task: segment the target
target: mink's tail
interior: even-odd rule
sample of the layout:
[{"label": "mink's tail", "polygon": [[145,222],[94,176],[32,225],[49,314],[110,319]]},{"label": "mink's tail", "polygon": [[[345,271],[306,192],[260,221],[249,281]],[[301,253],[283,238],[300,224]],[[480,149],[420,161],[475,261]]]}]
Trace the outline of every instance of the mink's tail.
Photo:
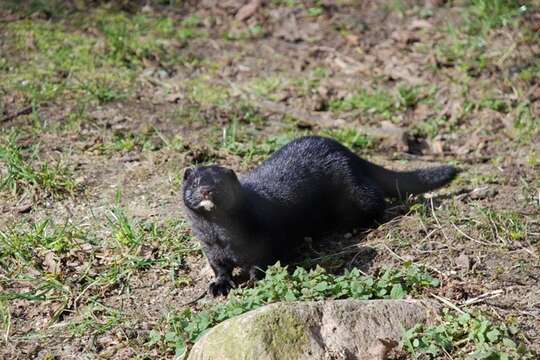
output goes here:
[{"label": "mink's tail", "polygon": [[386,197],[395,197],[404,198],[412,194],[418,194],[430,191],[441,187],[450,182],[455,178],[457,171],[455,167],[448,165],[402,172],[392,171],[366,161],[366,168],[368,177],[375,181],[382,189]]}]

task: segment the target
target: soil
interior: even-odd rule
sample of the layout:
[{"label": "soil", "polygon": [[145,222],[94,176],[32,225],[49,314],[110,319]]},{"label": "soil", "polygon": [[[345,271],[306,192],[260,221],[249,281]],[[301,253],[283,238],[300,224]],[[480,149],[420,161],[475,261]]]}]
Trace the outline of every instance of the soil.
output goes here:
[{"label": "soil", "polygon": [[[185,225],[178,234],[187,237],[189,251],[171,265],[157,262],[133,270],[119,283],[92,285],[77,281],[83,271],[108,271],[121,257],[123,249],[102,245],[114,237],[109,221],[111,207],[121,206],[136,224],[152,223],[165,228],[172,222],[182,220],[180,181],[183,168],[208,161],[245,171],[266,157],[266,153],[248,156],[250,150],[288,133],[319,133],[351,128],[374,139],[371,147],[356,150],[367,158],[393,168],[404,169],[441,163],[455,163],[461,170],[459,178],[448,188],[403,202],[392,202],[387,222],[367,232],[353,234],[352,238],[336,235],[332,247],[315,251],[311,260],[335,272],[355,266],[374,274],[383,266],[399,266],[407,260],[425,266],[442,281],[442,287],[428,291],[424,297],[441,297],[456,305],[483,312],[496,320],[517,324],[528,347],[540,352],[540,70],[530,78],[520,77],[520,70],[534,65],[540,52],[539,37],[528,39],[524,29],[533,29],[538,19],[538,6],[519,19],[520,26],[494,28],[486,35],[485,64],[478,65],[475,51],[464,50],[461,60],[445,56],[440,45],[459,41],[444,29],[464,27],[461,2],[401,1],[403,8],[395,9],[392,1],[368,1],[266,2],[241,22],[236,17],[244,1],[219,1],[183,2],[175,7],[162,5],[132,6],[120,10],[132,17],[142,13],[170,18],[176,27],[188,16],[197,15],[207,36],[182,42],[171,51],[197,62],[164,64],[155,59],[142,66],[129,97],[105,103],[90,102],[84,120],[71,127],[67,117],[77,105],[77,97],[49,100],[38,108],[43,130],[35,132],[32,114],[24,114],[1,122],[4,132],[17,128],[23,132],[17,142],[39,143],[39,159],[67,164],[78,186],[73,195],[57,197],[43,195],[5,195],[0,207],[0,231],[6,232],[50,219],[57,224],[71,223],[87,231],[92,240],[24,274],[0,268],[0,292],[21,294],[36,291],[37,283],[24,277],[57,265],[56,278],[65,288],[43,302],[19,297],[7,301],[10,317],[0,355],[4,359],[173,358],[173,354],[161,345],[148,345],[151,330],[164,331],[169,313],[185,308],[198,309],[223,299],[204,298],[195,304],[182,306],[205,291],[212,274]],[[378,110],[347,109],[332,107],[360,91],[374,92],[383,90],[394,109],[389,116]],[[61,23],[86,36],[94,36],[91,28],[79,28],[62,15],[1,10],[1,24],[26,21]],[[2,92],[0,114],[11,115],[29,105],[21,91]],[[172,254],[173,245],[163,245],[158,238],[139,247],[139,258],[158,259]],[[223,145],[224,130],[238,125],[237,141],[248,150],[242,152]],[[102,150],[124,135],[144,139],[128,150]],[[7,46],[11,32],[0,29],[2,57],[23,58],[23,53]],[[419,89],[415,101],[399,103],[401,86]],[[73,324],[83,324],[86,318],[94,322],[89,331],[78,333]],[[202,96],[194,93],[192,81],[208,84]],[[500,100],[505,106],[489,108],[487,99]],[[35,258],[42,262],[48,257],[36,250]],[[226,101],[212,100],[216,90]],[[246,117],[247,110],[257,115],[259,120]],[[108,327],[117,312],[121,318]],[[105,331],[96,331],[96,324],[104,325]],[[173,139],[180,139],[180,145],[172,146]],[[520,121],[528,110],[530,117]]]}]

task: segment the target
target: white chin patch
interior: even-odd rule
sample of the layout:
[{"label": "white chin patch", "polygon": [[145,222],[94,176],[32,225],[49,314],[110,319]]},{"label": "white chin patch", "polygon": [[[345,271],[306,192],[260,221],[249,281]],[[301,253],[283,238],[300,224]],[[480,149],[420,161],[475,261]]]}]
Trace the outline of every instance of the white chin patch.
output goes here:
[{"label": "white chin patch", "polygon": [[214,204],[211,200],[202,200],[199,204],[199,206],[203,208],[207,211],[209,211],[213,209],[215,205]]}]

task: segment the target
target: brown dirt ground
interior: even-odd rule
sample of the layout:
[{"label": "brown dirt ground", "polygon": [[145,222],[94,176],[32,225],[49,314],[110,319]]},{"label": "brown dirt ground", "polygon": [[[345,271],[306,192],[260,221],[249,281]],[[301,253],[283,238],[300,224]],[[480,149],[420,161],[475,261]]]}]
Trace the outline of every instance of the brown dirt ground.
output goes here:
[{"label": "brown dirt ground", "polygon": [[[413,204],[424,204],[423,210],[405,212],[370,232],[353,237],[355,243],[337,244],[331,253],[347,253],[327,261],[327,267],[359,266],[372,273],[384,265],[398,265],[407,260],[428,266],[444,283],[433,293],[459,305],[479,297],[474,307],[497,319],[517,322],[531,348],[540,351],[540,230],[538,181],[540,166],[528,160],[534,152],[539,156],[539,132],[523,142],[512,124],[515,111],[504,112],[467,106],[490,92],[510,101],[528,101],[533,113],[540,114],[540,79],[525,83],[510,76],[511,68],[530,62],[540,51],[540,44],[528,44],[515,38],[513,31],[506,28],[491,33],[488,52],[513,47],[512,53],[501,63],[493,62],[465,79],[462,69],[442,62],[434,50],[442,37],[440,30],[450,20],[459,27],[461,5],[429,6],[432,16],[422,19],[417,13],[428,5],[407,0],[405,13],[389,10],[387,2],[363,2],[339,5],[324,1],[324,14],[315,18],[294,7],[266,5],[243,23],[233,19],[241,1],[229,1],[219,7],[212,1],[201,1],[169,16],[180,20],[188,12],[206,18],[213,16],[217,21],[205,25],[211,36],[186,43],[180,51],[205,60],[214,67],[177,67],[168,78],[145,81],[142,75],[133,98],[91,107],[88,119],[79,129],[38,134],[43,158],[61,158],[75,169],[75,176],[84,188],[78,195],[59,200],[46,199],[32,204],[31,210],[22,214],[16,211],[28,199],[7,201],[0,206],[0,226],[23,222],[32,223],[49,216],[61,223],[68,218],[97,236],[108,237],[105,214],[115,200],[117,189],[122,191],[121,203],[135,219],[159,222],[182,218],[178,183],[174,181],[183,168],[205,158],[243,171],[255,165],[207,143],[208,139],[219,142],[222,128],[231,122],[235,101],[251,96],[235,89],[254,79],[282,77],[277,99],[251,100],[265,120],[263,126],[246,125],[253,139],[265,139],[281,133],[288,125],[287,115],[301,111],[300,125],[315,131],[326,128],[350,127],[362,130],[376,128],[384,119],[378,114],[348,112],[338,115],[329,111],[319,111],[321,102],[348,94],[358,88],[394,90],[397,84],[438,86],[432,105],[421,103],[402,111],[393,121],[396,128],[409,134],[406,140],[384,137],[363,154],[369,158],[397,169],[454,161],[463,170],[458,180],[450,187],[429,196],[411,200]],[[189,281],[184,287],[174,284],[167,270],[155,265],[133,273],[123,286],[90,293],[85,304],[98,300],[103,306],[121,310],[126,319],[103,334],[75,336],[64,329],[82,314],[76,303],[52,324],[48,323],[59,302],[14,300],[10,305],[12,323],[8,341],[0,345],[0,357],[8,359],[45,358],[49,356],[64,359],[99,358],[124,359],[145,356],[170,359],[172,355],[158,348],[145,348],[149,330],[155,328],[170,311],[193,298],[206,288],[210,275],[200,254],[191,253],[177,271]],[[210,84],[226,87],[233,95],[228,105],[197,104],[206,123],[180,121],[175,114],[193,103],[182,95],[172,103],[165,94],[168,88],[183,93],[185,80],[197,78],[207,74]],[[110,140],[114,131],[140,133],[151,125],[166,137],[180,136],[185,146],[179,150],[160,145],[153,152],[136,149],[127,153],[100,154],[97,146]],[[499,224],[482,214],[483,209],[515,213],[526,228],[524,237],[511,239],[504,222]],[[49,123],[62,123],[74,103],[55,101],[40,112]],[[440,113],[447,119],[434,138],[412,135],[417,125]],[[291,84],[293,79],[307,78],[318,67],[330,72],[317,87],[304,93]],[[266,30],[263,37],[241,41],[228,41],[224,32],[241,32],[258,23]],[[21,280],[3,283],[3,290],[21,292],[33,286]],[[29,116],[21,116],[0,126],[24,128]],[[19,108],[18,100],[4,98],[3,108],[9,113]],[[94,257],[107,257],[107,251],[95,245]],[[194,308],[215,300],[205,299]],[[77,270],[65,275],[75,278]],[[463,95],[465,80],[469,89]]]}]

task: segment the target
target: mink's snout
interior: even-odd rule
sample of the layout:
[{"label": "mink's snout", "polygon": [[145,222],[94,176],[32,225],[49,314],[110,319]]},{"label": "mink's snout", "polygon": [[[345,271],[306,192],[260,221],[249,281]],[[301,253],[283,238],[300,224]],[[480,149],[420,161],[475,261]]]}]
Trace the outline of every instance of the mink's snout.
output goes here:
[{"label": "mink's snout", "polygon": [[203,199],[211,199],[212,193],[211,188],[208,186],[202,186],[198,189]]}]

